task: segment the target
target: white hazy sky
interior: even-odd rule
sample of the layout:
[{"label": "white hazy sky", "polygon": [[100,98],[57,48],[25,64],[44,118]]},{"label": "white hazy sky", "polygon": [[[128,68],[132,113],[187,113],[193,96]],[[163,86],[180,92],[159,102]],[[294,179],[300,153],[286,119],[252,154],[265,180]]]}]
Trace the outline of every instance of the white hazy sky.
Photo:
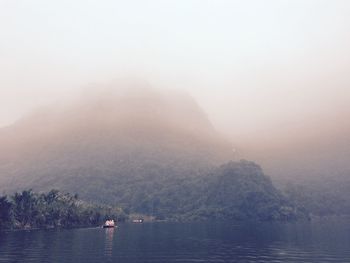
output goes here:
[{"label": "white hazy sky", "polygon": [[190,92],[205,109],[217,127],[235,139],[254,143],[276,137],[300,139],[301,134],[309,134],[305,138],[314,137],[306,131],[324,129],[325,136],[332,130],[342,130],[350,122],[345,118],[350,116],[350,0],[238,0],[234,1],[208,0],[109,1],[69,0],[0,0],[0,126],[6,126],[32,109],[80,93],[83,87],[91,83],[105,83],[122,76],[135,74],[146,78],[157,87],[168,88],[180,88]]}]

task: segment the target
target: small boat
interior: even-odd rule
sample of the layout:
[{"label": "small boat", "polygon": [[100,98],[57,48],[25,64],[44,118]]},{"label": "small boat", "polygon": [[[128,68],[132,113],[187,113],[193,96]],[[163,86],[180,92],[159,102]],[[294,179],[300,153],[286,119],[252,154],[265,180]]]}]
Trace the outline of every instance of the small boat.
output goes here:
[{"label": "small boat", "polygon": [[145,220],[141,218],[139,219],[133,219],[132,222],[135,223],[143,223],[144,221]]},{"label": "small boat", "polygon": [[113,219],[111,220],[106,220],[106,221],[103,226],[103,228],[112,228],[116,227],[114,220]]}]

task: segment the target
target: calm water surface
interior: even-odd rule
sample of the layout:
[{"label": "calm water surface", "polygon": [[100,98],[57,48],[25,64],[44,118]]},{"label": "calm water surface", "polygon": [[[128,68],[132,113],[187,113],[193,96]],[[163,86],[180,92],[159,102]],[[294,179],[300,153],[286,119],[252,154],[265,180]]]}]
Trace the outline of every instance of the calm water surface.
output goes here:
[{"label": "calm water surface", "polygon": [[96,228],[65,230],[45,230],[4,232],[0,233],[0,262],[133,262],[273,262],[350,262],[350,220],[322,220],[317,222],[279,223],[219,223],[215,222],[207,223],[166,223],[122,224],[116,229],[108,229]]}]

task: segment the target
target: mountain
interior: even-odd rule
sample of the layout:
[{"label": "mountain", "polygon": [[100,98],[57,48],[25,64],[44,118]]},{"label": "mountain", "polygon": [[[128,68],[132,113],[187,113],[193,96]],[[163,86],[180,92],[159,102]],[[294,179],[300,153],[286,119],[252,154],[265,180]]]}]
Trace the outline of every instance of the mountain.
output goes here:
[{"label": "mountain", "polygon": [[296,217],[297,212],[273,186],[270,180],[264,175],[259,167],[252,163],[230,163],[220,167],[232,158],[232,146],[214,128],[203,111],[188,94],[175,91],[159,91],[142,82],[119,85],[89,92],[78,100],[62,107],[50,107],[39,110],[11,125],[0,130],[0,179],[1,191],[8,193],[16,190],[31,189],[38,191],[46,191],[53,188],[78,194],[83,199],[96,202],[119,205],[130,211],[156,215],[159,218],[175,218],[179,219],[200,218],[240,218],[279,219]]},{"label": "mountain", "polygon": [[333,176],[310,178],[306,178],[297,182],[293,181],[283,184],[280,187],[290,201],[299,207],[303,207],[305,209],[311,214],[317,216],[328,216],[341,215],[350,216],[350,197],[349,193],[350,185],[350,178],[347,176],[341,176],[337,175]]},{"label": "mountain", "polygon": [[25,187],[47,180],[48,175],[74,177],[88,175],[91,170],[120,172],[126,169],[134,173],[143,173],[145,166],[175,167],[181,170],[211,166],[231,157],[231,145],[217,133],[203,112],[189,95],[170,91],[166,93],[141,86],[135,86],[131,90],[123,89],[116,91],[109,89],[86,96],[78,102],[59,110],[54,108],[42,109],[23,119],[11,126],[0,130],[0,160],[1,182],[6,185]]},{"label": "mountain", "polygon": [[[292,205],[273,185],[270,179],[266,176],[258,165],[252,162],[242,160],[238,162],[232,161],[216,167],[202,176],[194,177],[185,180],[174,178],[167,182],[158,182],[156,187],[146,188],[142,183],[137,189],[138,193],[142,193],[142,198],[136,199],[129,203],[135,210],[146,213],[150,212],[160,218],[169,218],[177,220],[201,220],[205,219],[220,220],[287,220],[304,219],[308,218],[307,212],[304,210]],[[121,189],[119,194],[128,193]]]}]

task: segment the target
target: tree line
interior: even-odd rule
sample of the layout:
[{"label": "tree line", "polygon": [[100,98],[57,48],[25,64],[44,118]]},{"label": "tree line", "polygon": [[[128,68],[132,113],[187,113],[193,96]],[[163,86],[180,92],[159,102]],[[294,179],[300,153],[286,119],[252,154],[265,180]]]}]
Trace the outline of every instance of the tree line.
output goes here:
[{"label": "tree line", "polygon": [[127,215],[121,208],[103,205],[98,205],[85,202],[79,199],[77,195],[73,195],[54,190],[44,193],[36,193],[31,190],[26,190],[18,192],[11,196],[0,196],[0,229],[22,229],[43,228],[88,226],[97,226],[102,224],[106,220],[112,218],[119,221],[123,221],[127,219]]}]

